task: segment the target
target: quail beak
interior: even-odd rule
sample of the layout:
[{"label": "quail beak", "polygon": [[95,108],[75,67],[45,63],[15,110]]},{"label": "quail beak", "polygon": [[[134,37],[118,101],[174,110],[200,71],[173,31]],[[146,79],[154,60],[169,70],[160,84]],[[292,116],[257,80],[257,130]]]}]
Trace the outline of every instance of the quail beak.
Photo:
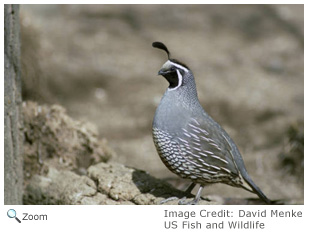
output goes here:
[{"label": "quail beak", "polygon": [[160,71],[159,69],[158,75],[162,75],[162,76],[166,74],[168,72],[166,70],[162,69]]}]

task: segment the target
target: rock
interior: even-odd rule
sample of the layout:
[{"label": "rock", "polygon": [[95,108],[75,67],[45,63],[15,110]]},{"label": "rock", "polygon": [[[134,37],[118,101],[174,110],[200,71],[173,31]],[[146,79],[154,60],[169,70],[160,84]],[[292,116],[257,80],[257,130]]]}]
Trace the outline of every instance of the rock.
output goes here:
[{"label": "rock", "polygon": [[97,192],[95,183],[89,178],[85,176],[80,176],[70,171],[60,171],[54,168],[50,167],[48,172],[46,176],[38,175],[34,175],[31,179],[24,192],[24,204],[53,204],[51,205],[60,204],[87,204],[90,202],[86,198],[90,197],[95,196]]},{"label": "rock", "polygon": [[105,139],[99,139],[96,128],[89,123],[74,120],[67,115],[65,109],[58,105],[46,106],[48,105],[39,105],[33,102],[25,102],[23,105],[24,129],[23,130],[25,138],[24,147],[24,166],[25,184],[32,175],[39,174],[46,174],[48,170],[47,167],[51,166],[58,169],[67,169],[75,172],[79,174],[85,174],[88,167],[94,163],[105,162],[113,156],[114,152],[109,148]]},{"label": "rock", "polygon": [[[96,205],[131,205],[135,204],[140,205],[160,204],[161,201],[169,197],[175,197],[182,198],[185,194],[163,181],[155,178],[143,171],[127,167],[121,164],[113,163],[99,163],[88,168],[88,176],[78,175],[70,171],[60,170],[50,167],[46,175],[34,175],[30,180],[24,191],[24,204],[68,204],[75,205],[79,204]],[[202,199],[199,204],[220,204],[216,202],[210,202]],[[178,199],[177,198],[164,204],[178,204]]]}]

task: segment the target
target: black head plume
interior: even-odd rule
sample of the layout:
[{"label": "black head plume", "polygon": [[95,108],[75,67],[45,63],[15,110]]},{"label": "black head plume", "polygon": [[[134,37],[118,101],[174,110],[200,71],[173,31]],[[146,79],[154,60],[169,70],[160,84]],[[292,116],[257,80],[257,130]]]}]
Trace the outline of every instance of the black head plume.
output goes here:
[{"label": "black head plume", "polygon": [[153,42],[152,45],[155,49],[156,48],[166,51],[167,55],[168,55],[168,59],[170,59],[170,53],[166,46],[161,42]]}]

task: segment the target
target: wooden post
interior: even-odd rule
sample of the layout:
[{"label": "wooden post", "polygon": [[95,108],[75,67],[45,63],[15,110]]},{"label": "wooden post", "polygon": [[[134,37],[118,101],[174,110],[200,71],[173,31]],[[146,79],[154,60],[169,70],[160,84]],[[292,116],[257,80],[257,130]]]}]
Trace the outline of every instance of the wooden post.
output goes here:
[{"label": "wooden post", "polygon": [[21,106],[22,104],[21,92],[20,51],[19,5],[4,4],[4,9],[4,86],[4,204],[22,204],[23,186],[23,138],[21,130],[22,126]]}]

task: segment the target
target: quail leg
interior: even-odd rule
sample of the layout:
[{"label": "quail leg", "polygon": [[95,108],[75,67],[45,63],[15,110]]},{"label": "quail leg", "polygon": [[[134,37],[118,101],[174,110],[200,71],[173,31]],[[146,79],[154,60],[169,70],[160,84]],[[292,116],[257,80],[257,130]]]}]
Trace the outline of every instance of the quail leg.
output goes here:
[{"label": "quail leg", "polygon": [[[186,196],[181,199],[181,201],[179,201],[179,203],[183,201],[190,195],[191,195],[191,191],[192,191],[196,184],[195,183],[191,183],[191,184],[187,189],[185,192]],[[161,201],[160,204],[163,204],[170,201],[174,200],[179,199],[178,197],[174,196],[175,197],[170,197]]]},{"label": "quail leg", "polygon": [[179,204],[183,204],[187,198],[187,197],[191,195],[191,191],[192,191],[196,184],[194,182],[190,184],[190,185],[185,192],[186,196],[185,196],[177,203]]},{"label": "quail leg", "polygon": [[185,190],[186,195],[191,195],[191,191],[192,191],[196,184],[194,182],[192,183],[191,184],[187,189],[186,192]]},{"label": "quail leg", "polygon": [[[195,205],[199,202],[201,193],[204,187],[205,186],[200,185],[199,189],[195,197],[192,201],[188,202],[185,201],[185,199],[178,202],[180,203],[177,204],[182,205]],[[190,186],[187,190],[188,192],[188,190],[194,183],[190,185]],[[192,188],[193,190],[194,185]]]}]

